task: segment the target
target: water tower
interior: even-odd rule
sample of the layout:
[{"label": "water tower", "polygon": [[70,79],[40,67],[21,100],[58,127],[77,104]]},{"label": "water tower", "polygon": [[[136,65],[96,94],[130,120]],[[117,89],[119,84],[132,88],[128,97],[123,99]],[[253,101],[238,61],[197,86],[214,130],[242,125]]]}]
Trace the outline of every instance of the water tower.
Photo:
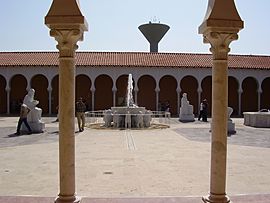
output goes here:
[{"label": "water tower", "polygon": [[151,20],[148,24],[144,24],[139,26],[138,28],[146,38],[150,44],[150,52],[158,52],[158,44],[163,37],[170,28],[168,25],[157,23],[152,23]]}]

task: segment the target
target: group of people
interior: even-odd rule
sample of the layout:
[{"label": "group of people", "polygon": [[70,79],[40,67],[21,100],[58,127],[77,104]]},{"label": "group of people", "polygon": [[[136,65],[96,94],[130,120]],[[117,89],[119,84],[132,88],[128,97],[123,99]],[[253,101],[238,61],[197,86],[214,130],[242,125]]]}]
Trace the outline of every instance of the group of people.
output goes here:
[{"label": "group of people", "polygon": [[[21,135],[21,129],[23,122],[26,127],[28,131],[28,134],[32,134],[33,130],[32,131],[30,124],[29,126],[29,121],[32,122],[33,120],[40,119],[39,116],[41,117],[41,112],[37,112],[38,118],[34,118],[32,114],[29,112],[34,112],[35,110],[39,111],[39,108],[36,107],[37,103],[38,105],[38,101],[34,99],[34,93],[35,93],[34,89],[30,89],[28,93],[25,97],[23,102],[20,106],[20,112],[19,119],[17,125],[17,129],[15,135]],[[83,101],[82,97],[81,96],[75,104],[75,110],[78,123],[79,132],[83,132],[84,131],[85,123],[85,113],[87,109],[86,105]],[[35,103],[32,106],[31,103]],[[57,120],[58,122],[58,118],[57,116]]]}]

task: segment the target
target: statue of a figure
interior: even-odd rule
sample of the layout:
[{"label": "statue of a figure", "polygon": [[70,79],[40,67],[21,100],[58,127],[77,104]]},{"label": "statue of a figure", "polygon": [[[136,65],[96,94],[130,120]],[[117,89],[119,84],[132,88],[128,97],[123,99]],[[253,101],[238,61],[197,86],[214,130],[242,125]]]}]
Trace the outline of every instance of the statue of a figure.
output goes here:
[{"label": "statue of a figure", "polygon": [[182,99],[181,100],[181,104],[179,118],[180,121],[188,122],[190,121],[194,121],[193,106],[189,104],[189,102],[187,98],[187,93],[183,93]]},{"label": "statue of a figure", "polygon": [[182,114],[193,114],[193,106],[192,109],[187,98],[187,93],[183,93],[183,96],[181,100]]},{"label": "statue of a figure", "polygon": [[28,93],[24,98],[23,103],[27,105],[30,110],[30,111],[27,118],[28,120],[28,122],[41,122],[41,119],[42,109],[35,106],[40,102],[34,99],[35,90],[34,89],[30,89],[28,92]]}]

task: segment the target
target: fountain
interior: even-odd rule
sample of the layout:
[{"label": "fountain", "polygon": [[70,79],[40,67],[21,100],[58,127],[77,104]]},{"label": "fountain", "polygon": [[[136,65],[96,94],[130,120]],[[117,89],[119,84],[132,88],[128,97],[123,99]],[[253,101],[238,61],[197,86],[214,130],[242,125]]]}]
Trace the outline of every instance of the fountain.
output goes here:
[{"label": "fountain", "polygon": [[120,128],[139,128],[148,127],[150,126],[151,116],[152,112],[148,110],[145,109],[145,107],[140,107],[135,104],[133,98],[133,85],[132,74],[128,74],[128,81],[126,99],[126,106],[112,107],[108,110],[105,110],[103,120],[105,121],[105,125],[106,127],[110,127],[112,122],[113,127]]}]

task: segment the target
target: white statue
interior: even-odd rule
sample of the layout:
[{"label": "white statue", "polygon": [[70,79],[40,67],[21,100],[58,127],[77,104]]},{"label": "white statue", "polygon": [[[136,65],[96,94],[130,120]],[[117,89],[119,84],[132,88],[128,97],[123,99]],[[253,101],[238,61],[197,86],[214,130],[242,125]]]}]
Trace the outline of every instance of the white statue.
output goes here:
[{"label": "white statue", "polygon": [[[41,121],[41,119],[42,109],[35,106],[40,102],[34,99],[35,91],[34,89],[30,89],[28,92],[28,94],[24,97],[23,104],[25,104],[30,110],[30,111],[27,116],[27,119],[30,126],[33,132],[40,133],[44,131],[45,127],[45,123]],[[25,130],[26,126],[22,125],[22,130]]]},{"label": "white statue", "polygon": [[181,98],[181,103],[179,119],[181,121],[189,122],[190,121],[194,121],[193,106],[189,104],[189,102],[187,98],[187,93],[183,93],[182,100]]},{"label": "white statue", "polygon": [[40,101],[34,100],[35,89],[31,89],[27,92],[29,93],[24,97],[23,103],[27,105],[29,107],[30,111],[27,118],[28,120],[28,122],[40,122],[41,120],[42,109],[35,106],[40,103],[38,102]]},{"label": "white statue", "polygon": [[233,112],[233,108],[229,107],[227,107],[227,120],[228,118],[227,123],[227,127],[228,135],[235,134],[236,132],[235,128],[235,124],[231,118],[230,117]]},{"label": "white statue", "polygon": [[109,108],[109,110],[105,110],[104,112],[104,116],[103,119],[105,123],[105,127],[111,127],[111,123],[113,120],[112,112]]}]

